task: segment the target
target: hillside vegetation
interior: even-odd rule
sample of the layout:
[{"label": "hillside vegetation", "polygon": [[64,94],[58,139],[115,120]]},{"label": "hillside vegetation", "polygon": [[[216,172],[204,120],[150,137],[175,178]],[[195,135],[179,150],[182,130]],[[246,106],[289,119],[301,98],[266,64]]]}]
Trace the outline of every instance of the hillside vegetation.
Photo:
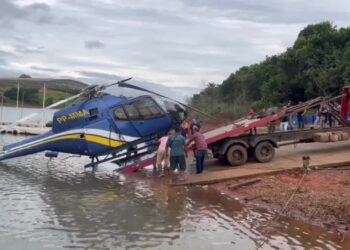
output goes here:
[{"label": "hillside vegetation", "polygon": [[328,22],[325,22],[313,25],[309,25],[300,32],[293,46],[287,49],[284,53],[268,57],[263,62],[256,64],[242,67],[231,75],[219,85],[210,82],[207,87],[198,94],[194,95],[190,101],[191,105],[199,108],[213,115],[222,114],[226,114],[232,116],[238,116],[244,114],[252,107],[259,109],[271,106],[280,106],[287,103],[289,100],[295,103],[319,96],[328,96],[340,94],[341,89],[344,85],[349,84],[350,76],[350,28],[341,28],[339,29]]},{"label": "hillside vegetation", "polygon": [[22,75],[18,78],[0,78],[0,91],[4,96],[4,105],[16,105],[17,99],[17,86],[19,82],[19,105],[30,106],[41,106],[43,101],[43,89],[45,83],[46,89],[46,106],[68,97],[79,92],[79,91],[87,86],[86,84],[78,81],[67,79],[34,79],[27,75]]}]

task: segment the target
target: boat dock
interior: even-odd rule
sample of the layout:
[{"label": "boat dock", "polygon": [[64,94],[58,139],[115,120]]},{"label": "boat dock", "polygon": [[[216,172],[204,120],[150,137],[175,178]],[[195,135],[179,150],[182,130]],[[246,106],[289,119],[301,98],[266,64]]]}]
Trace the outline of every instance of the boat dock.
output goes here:
[{"label": "boat dock", "polygon": [[0,133],[4,133],[17,134],[34,135],[38,135],[42,134],[51,130],[51,128],[49,127],[43,127],[37,124],[31,124],[27,123],[29,124],[0,124]]}]

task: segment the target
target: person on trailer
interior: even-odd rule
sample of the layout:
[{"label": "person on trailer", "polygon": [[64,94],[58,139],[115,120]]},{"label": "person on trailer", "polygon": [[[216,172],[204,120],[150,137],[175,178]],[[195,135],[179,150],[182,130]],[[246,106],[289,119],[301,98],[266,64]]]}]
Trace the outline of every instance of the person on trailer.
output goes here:
[{"label": "person on trailer", "polygon": [[205,158],[208,148],[204,135],[201,133],[200,132],[200,128],[197,126],[193,126],[193,131],[194,131],[193,135],[191,135],[188,142],[187,141],[187,146],[191,144],[190,143],[194,141],[195,145],[195,150],[196,168],[196,173],[199,174],[203,172],[204,168],[204,162]]},{"label": "person on trailer", "polygon": [[[290,113],[288,115],[288,129],[292,130],[293,128],[293,115],[294,114]],[[286,112],[291,106],[292,108],[292,102],[289,100],[286,106]]]},{"label": "person on trailer", "polygon": [[332,127],[333,125],[333,118],[330,112],[328,112],[328,123],[329,127]]},{"label": "person on trailer", "polygon": [[[274,119],[273,121],[272,121],[267,125],[268,131],[268,133],[274,133],[275,131],[276,123]],[[272,112],[271,115],[275,115],[275,112]]]},{"label": "person on trailer", "polygon": [[[251,120],[252,119],[256,118],[257,114],[252,107],[249,112],[247,114],[247,119]],[[257,134],[257,129],[255,126],[254,129],[251,129],[250,132],[251,135],[256,134]]]},{"label": "person on trailer", "polygon": [[159,144],[157,152],[156,165],[157,169],[156,169],[159,174],[159,176],[164,176],[164,175],[169,173],[169,158],[166,153],[166,147],[169,136],[173,135],[172,134],[172,131],[169,131],[169,132],[158,140]]},{"label": "person on trailer", "polygon": [[315,115],[314,125],[317,126],[319,125],[321,117],[321,113],[320,109],[317,109]]},{"label": "person on trailer", "polygon": [[[178,169],[180,176],[179,181],[184,181],[185,180],[184,175],[184,173],[186,169],[186,161],[185,157],[187,157],[187,153],[185,149],[186,142],[186,138],[180,133],[180,129],[178,126],[175,130],[175,135],[170,136],[167,141],[166,148],[166,156],[170,156],[170,167],[171,173]],[[170,154],[169,152],[170,149]]]},{"label": "person on trailer", "polygon": [[[297,112],[297,117],[298,127],[299,129],[303,129],[304,127],[304,119],[303,121],[304,116],[306,113],[306,109],[304,110],[300,110],[302,111]],[[303,103],[300,100],[299,104]]]},{"label": "person on trailer", "polygon": [[[286,114],[282,119],[280,123],[280,131],[284,132],[287,131],[288,131],[289,121],[289,115]],[[285,106],[284,105],[283,110],[285,110],[288,108]]]},{"label": "person on trailer", "polygon": [[255,118],[256,114],[257,115],[255,111],[253,110],[255,109],[250,109],[250,110],[247,115],[248,120],[249,119],[251,119]]},{"label": "person on trailer", "polygon": [[323,117],[323,119],[321,119],[321,128],[323,128],[325,123],[327,123],[329,116],[329,111],[326,104],[322,104],[324,105],[321,105],[320,109],[320,113]]}]

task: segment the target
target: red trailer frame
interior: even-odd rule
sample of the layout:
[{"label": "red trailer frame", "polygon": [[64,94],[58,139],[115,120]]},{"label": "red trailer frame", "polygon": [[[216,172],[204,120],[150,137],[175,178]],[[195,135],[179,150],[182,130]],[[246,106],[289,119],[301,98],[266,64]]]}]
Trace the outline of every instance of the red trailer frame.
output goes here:
[{"label": "red trailer frame", "polygon": [[[234,122],[234,123],[222,126],[204,133],[208,146],[219,159],[224,157],[226,162],[228,161],[231,165],[241,165],[246,162],[248,155],[248,151],[252,151],[257,161],[262,162],[267,162],[272,160],[275,153],[274,148],[278,147],[278,142],[289,140],[292,138],[296,138],[300,140],[300,142],[312,142],[312,138],[313,134],[321,132],[330,132],[346,130],[350,130],[349,126],[338,127],[323,129],[315,129],[309,130],[281,132],[262,134],[255,134],[251,133],[259,127],[265,127],[274,122],[280,121],[284,116],[288,115],[285,110],[275,114],[257,119],[248,119],[242,118]],[[344,86],[342,95],[335,98],[341,98],[341,107],[340,116],[346,121],[350,110],[349,93],[350,86]],[[134,165],[120,170],[125,173],[133,172],[146,167],[155,163],[156,158],[151,158]],[[232,158],[237,157],[237,160]],[[234,146],[234,150],[229,150],[233,148]]]}]

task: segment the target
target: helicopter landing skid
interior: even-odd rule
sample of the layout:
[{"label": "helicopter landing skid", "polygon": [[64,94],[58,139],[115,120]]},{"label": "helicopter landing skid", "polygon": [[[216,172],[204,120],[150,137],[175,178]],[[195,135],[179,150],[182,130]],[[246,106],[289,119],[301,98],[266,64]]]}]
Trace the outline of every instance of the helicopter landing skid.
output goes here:
[{"label": "helicopter landing skid", "polygon": [[117,161],[119,160],[112,162],[115,163],[120,166],[113,171],[127,173],[135,172],[148,166],[153,165],[156,163],[156,151],[152,151],[154,152],[146,152],[136,156],[134,156],[123,162]]},{"label": "helicopter landing skid", "polygon": [[98,156],[95,156],[91,157],[91,163],[88,164],[83,167],[86,168],[91,168],[95,170],[99,164],[106,162],[111,162],[116,164],[120,166],[116,171],[127,168],[132,167],[136,165],[141,161],[148,159],[148,157],[153,158],[155,157],[156,148],[146,145],[136,149],[134,148],[129,148],[126,153],[116,154],[111,154],[106,156],[105,158],[101,159],[100,160]]}]

